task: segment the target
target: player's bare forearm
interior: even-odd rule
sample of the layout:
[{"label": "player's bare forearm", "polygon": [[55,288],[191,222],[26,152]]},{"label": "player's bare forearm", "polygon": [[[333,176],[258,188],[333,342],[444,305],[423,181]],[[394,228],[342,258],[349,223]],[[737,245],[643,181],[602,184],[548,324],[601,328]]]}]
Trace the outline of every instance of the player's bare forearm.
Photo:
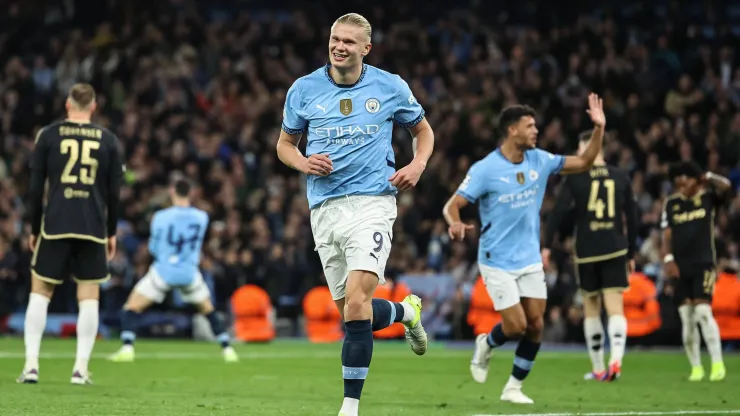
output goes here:
[{"label": "player's bare forearm", "polygon": [[475,225],[469,224],[464,224],[460,217],[460,210],[468,204],[468,200],[460,194],[454,194],[446,204],[443,209],[443,215],[449,226],[448,229],[448,234],[451,240],[455,241],[456,240],[460,241],[464,240],[466,232],[473,229]]},{"label": "player's bare forearm", "polygon": [[595,125],[593,129],[591,137],[588,145],[586,149],[583,153],[581,157],[587,165],[586,170],[590,169],[602,149],[603,145],[604,129],[604,125]]},{"label": "player's bare forearm", "polygon": [[721,175],[716,174],[712,172],[707,172],[704,177],[706,181],[720,193],[723,193],[727,191],[731,188],[731,184],[730,180]]},{"label": "player's bare forearm", "polygon": [[603,109],[603,101],[595,93],[590,93],[588,99],[588,113],[594,125],[593,131],[586,150],[579,156],[569,156],[565,158],[565,162],[561,173],[566,174],[577,173],[589,170],[602,150],[604,133],[606,122],[605,115]]},{"label": "player's bare forearm", "polygon": [[672,255],[672,230],[669,228],[665,228],[662,232],[661,250],[661,254],[664,260],[666,256]]},{"label": "player's bare forearm", "polygon": [[400,191],[404,191],[412,188],[416,186],[426,166],[428,160],[431,156],[434,144],[434,137],[433,132],[426,119],[422,119],[417,125],[409,128],[408,129],[412,136],[414,141],[413,145],[415,153],[415,157],[408,165],[397,171],[388,179],[392,186],[396,187]]},{"label": "player's bare forearm", "polygon": [[307,173],[307,166],[308,162],[306,157],[301,153],[297,146],[300,140],[300,135],[292,135],[281,130],[280,136],[277,145],[277,154],[280,161],[289,167],[304,173]]},{"label": "player's bare forearm", "polygon": [[432,129],[425,117],[422,121],[415,126],[409,129],[413,139],[414,162],[420,163],[422,166],[426,167],[426,165],[433,152],[434,146],[434,134]]},{"label": "player's bare forearm", "polygon": [[570,174],[583,172],[591,169],[603,146],[604,126],[602,125],[595,125],[588,145],[585,151],[580,156],[566,156],[562,172],[562,174]]},{"label": "player's bare forearm", "polygon": [[468,200],[458,194],[454,194],[443,207],[443,215],[448,225],[450,225],[461,222],[460,210],[468,204]]},{"label": "player's bare forearm", "polygon": [[680,277],[680,271],[672,252],[672,230],[668,228],[663,229],[662,237],[661,252],[663,255],[663,270],[665,276],[672,279]]}]

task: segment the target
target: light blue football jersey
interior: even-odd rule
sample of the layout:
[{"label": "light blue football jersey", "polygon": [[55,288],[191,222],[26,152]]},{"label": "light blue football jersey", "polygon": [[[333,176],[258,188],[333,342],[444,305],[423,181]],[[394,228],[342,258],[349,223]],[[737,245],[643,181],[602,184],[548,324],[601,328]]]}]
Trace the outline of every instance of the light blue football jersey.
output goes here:
[{"label": "light blue football jersey", "polygon": [[327,154],[333,164],[333,172],[325,177],[307,175],[307,190],[309,206],[315,208],[328,199],[349,195],[376,195],[395,194],[398,190],[387,180],[395,171],[395,156],[391,142],[394,121],[404,128],[414,127],[424,119],[424,110],[416,100],[406,82],[398,76],[366,64],[359,79],[354,85],[337,85],[330,76],[328,65],[296,80],[287,93],[282,128],[287,134],[299,134],[307,131],[306,157],[315,154]]},{"label": "light blue football jersey", "polygon": [[192,282],[199,270],[200,255],[209,220],[207,213],[194,207],[182,207],[174,206],[156,212],[152,219],[151,226],[151,236],[149,242],[149,251],[155,259],[152,265],[161,278],[170,286],[183,286],[188,285]]},{"label": "light blue football jersey", "polygon": [[478,261],[485,265],[507,271],[517,271],[542,262],[540,251],[540,210],[544,197],[549,176],[560,172],[566,158],[540,149],[527,150],[524,154],[524,160],[518,164],[512,163],[497,149],[473,165],[456,192],[472,203],[480,200],[479,213],[482,225],[478,253]]}]

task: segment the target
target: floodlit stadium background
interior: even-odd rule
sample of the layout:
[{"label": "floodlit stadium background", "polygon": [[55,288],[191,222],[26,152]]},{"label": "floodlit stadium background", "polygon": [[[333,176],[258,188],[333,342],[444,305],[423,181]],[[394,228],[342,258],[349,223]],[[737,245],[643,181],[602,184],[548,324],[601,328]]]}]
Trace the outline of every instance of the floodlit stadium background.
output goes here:
[{"label": "floodlit stadium background", "polygon": [[[172,171],[181,170],[201,182],[197,205],[209,211],[213,223],[201,266],[224,318],[235,322],[231,299],[237,289],[247,284],[264,288],[276,316],[273,326],[278,337],[305,336],[304,294],[324,282],[309,228],[303,178],[277,161],[275,149],[286,90],[295,79],[326,63],[329,24],[339,15],[352,10],[364,14],[374,26],[373,49],[366,62],[402,75],[425,108],[436,137],[435,153],[416,190],[399,195],[394,244],[387,275],[425,297],[425,325],[436,339],[471,340],[477,322],[469,304],[477,275],[475,238],[450,245],[440,208],[459,183],[469,165],[497,146],[496,113],[507,104],[526,103],[539,110],[540,146],[555,153],[573,153],[578,132],[589,127],[585,95],[593,89],[604,97],[609,137],[606,159],[630,172],[640,208],[640,269],[653,285],[660,313],[648,316],[652,325],[642,344],[679,344],[680,330],[670,288],[664,285],[656,239],[661,200],[672,191],[665,174],[668,162],[691,159],[740,185],[740,70],[736,48],[740,34],[740,6],[735,2],[605,2],[469,1],[346,2],[330,6],[304,1],[113,1],[73,2],[12,1],[0,16],[0,121],[2,132],[0,174],[0,333],[20,333],[29,285],[28,227],[24,221],[29,157],[37,128],[63,115],[63,99],[75,81],[91,82],[99,93],[100,110],[96,120],[119,135],[128,170],[122,197],[119,252],[111,264],[114,278],[102,288],[101,335],[116,338],[120,308],[134,283],[149,266],[145,245],[151,213],[166,204],[165,182]],[[566,238],[554,254],[555,262],[547,271],[549,290],[546,341],[561,343],[582,343],[581,310],[569,251],[572,240]],[[740,235],[740,196],[717,215],[717,249],[724,275],[715,298],[740,296],[736,273]],[[164,307],[145,315],[141,336],[189,338],[194,331],[190,312],[175,294]],[[73,284],[60,286],[50,308],[49,331],[66,337],[74,333],[76,306]],[[407,132],[399,128],[394,136],[399,166],[411,159],[411,145]],[[728,349],[740,339],[740,320],[719,320]],[[557,177],[551,183],[541,214],[546,222],[557,188]],[[170,306],[180,313],[163,314]]]}]

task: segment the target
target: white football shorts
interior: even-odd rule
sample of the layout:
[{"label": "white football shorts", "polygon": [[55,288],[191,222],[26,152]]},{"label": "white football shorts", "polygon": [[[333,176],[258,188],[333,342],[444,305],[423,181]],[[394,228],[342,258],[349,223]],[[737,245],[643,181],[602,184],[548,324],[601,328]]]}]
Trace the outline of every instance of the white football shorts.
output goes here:
[{"label": "white football shorts", "polygon": [[201,273],[198,271],[189,285],[173,287],[166,283],[152,265],[148,270],[147,274],[140,279],[134,288],[135,291],[153,302],[160,303],[164,300],[168,292],[175,288],[179,290],[185,303],[197,304],[210,299],[210,291],[203,278]]},{"label": "white football shorts", "polygon": [[316,245],[315,249],[319,254],[328,285],[334,300],[344,299],[346,282],[350,271],[357,270],[371,271],[377,275],[380,284],[385,282],[384,276],[386,263],[390,253],[393,234],[393,225],[397,216],[396,198],[392,195],[374,196],[357,196],[340,197],[328,200],[318,207],[313,209],[310,216],[312,231]]},{"label": "white football shorts", "polygon": [[514,271],[507,271],[499,269],[479,263],[479,269],[483,278],[489,295],[494,304],[495,310],[500,311],[514,306],[520,302],[520,298],[524,298],[547,299],[547,287],[543,267],[541,263],[527,267],[523,269]]}]

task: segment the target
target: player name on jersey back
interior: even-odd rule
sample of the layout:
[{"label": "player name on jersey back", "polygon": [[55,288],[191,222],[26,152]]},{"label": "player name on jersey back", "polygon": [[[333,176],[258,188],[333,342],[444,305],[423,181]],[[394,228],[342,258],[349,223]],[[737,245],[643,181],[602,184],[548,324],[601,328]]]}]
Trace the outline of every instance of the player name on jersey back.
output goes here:
[{"label": "player name on jersey back", "polygon": [[575,247],[575,260],[579,263],[602,261],[628,254],[629,243],[627,234],[625,221],[636,221],[636,211],[631,189],[631,182],[627,174],[613,167],[602,165],[593,167],[590,171],[568,176],[565,181],[561,192],[568,192],[574,201],[576,216]]},{"label": "player name on jersey back", "polygon": [[151,237],[149,243],[149,249],[154,258],[154,268],[164,281],[173,286],[186,285],[190,283],[199,269],[201,250],[208,226],[209,218],[206,212],[194,207],[173,206],[159,211],[152,217],[151,230]]},{"label": "player name on jersey back", "polygon": [[309,207],[315,208],[328,199],[348,195],[374,195],[395,194],[396,190],[387,179],[395,172],[395,156],[391,142],[394,122],[409,129],[424,119],[424,110],[415,99],[408,86],[400,77],[369,65],[364,65],[360,79],[353,85],[338,85],[332,79],[327,65],[297,80],[287,92],[282,129],[289,134],[307,133],[306,157],[315,154],[326,154],[332,162],[333,170],[327,177],[307,175]]},{"label": "player name on jersey back", "polygon": [[721,203],[721,199],[711,188],[700,192],[692,198],[686,198],[678,194],[668,197],[664,205],[661,223],[661,228],[670,228],[672,232],[671,245],[672,253],[678,264],[713,264],[716,260],[714,221],[716,209]]},{"label": "player name on jersey back", "polygon": [[38,133],[32,164],[33,170],[43,170],[48,182],[48,199],[44,210],[41,231],[44,238],[75,238],[91,240],[103,243],[116,218],[107,219],[107,211],[111,196],[114,192],[116,204],[123,167],[118,152],[117,136],[97,124],[75,122],[64,120],[45,127]]}]

